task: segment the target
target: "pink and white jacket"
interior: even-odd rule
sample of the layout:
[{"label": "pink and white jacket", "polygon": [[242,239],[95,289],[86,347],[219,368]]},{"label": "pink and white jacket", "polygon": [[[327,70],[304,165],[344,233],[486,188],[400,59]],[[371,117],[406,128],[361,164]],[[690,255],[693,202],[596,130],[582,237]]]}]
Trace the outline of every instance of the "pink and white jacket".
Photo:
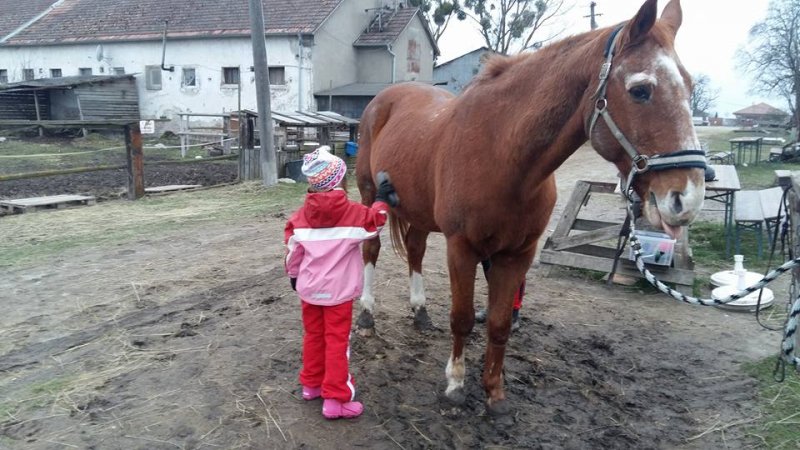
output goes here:
[{"label": "pink and white jacket", "polygon": [[379,201],[374,203],[371,208],[348,199],[345,190],[335,189],[331,191],[307,194],[304,205],[288,220],[285,229],[285,240],[288,251],[286,258],[286,271],[290,278],[297,278],[296,289],[301,299],[308,303],[325,306],[337,305],[360,296],[363,286],[363,262],[359,246],[363,240],[376,237],[387,220],[388,204]]}]

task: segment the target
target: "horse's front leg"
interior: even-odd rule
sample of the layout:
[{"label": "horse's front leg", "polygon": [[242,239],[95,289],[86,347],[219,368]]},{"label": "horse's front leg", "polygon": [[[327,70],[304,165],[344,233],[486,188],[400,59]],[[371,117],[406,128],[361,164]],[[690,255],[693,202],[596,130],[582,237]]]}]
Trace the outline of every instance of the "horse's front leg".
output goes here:
[{"label": "horse's front leg", "polygon": [[426,249],[426,242],[429,232],[410,227],[405,237],[405,244],[407,252],[409,271],[410,303],[413,311],[415,315],[414,322],[415,327],[419,330],[425,330],[433,328],[432,323],[426,309],[426,298],[422,274],[422,262]]},{"label": "horse's front leg", "polygon": [[446,369],[446,375],[448,383],[445,394],[454,403],[461,404],[465,401],[464,384],[466,370],[465,365],[464,348],[466,340],[472,330],[474,323],[474,311],[473,307],[476,266],[479,260],[472,250],[466,239],[457,236],[447,238],[447,251],[449,274],[451,286],[452,302],[450,318],[451,331],[453,339],[452,350]]},{"label": "horse's front leg", "polygon": [[507,414],[510,410],[504,391],[503,369],[505,348],[510,334],[514,295],[523,281],[533,259],[533,251],[528,255],[496,255],[492,257],[492,267],[488,274],[489,293],[487,325],[487,343],[482,380],[487,397],[487,411],[493,415]]},{"label": "horse's front leg", "polygon": [[356,323],[358,334],[366,337],[374,335],[374,322],[373,311],[375,302],[374,291],[374,273],[381,246],[380,237],[365,241],[362,245],[362,252],[364,263],[364,273],[363,288],[359,303],[361,308],[361,312]]}]

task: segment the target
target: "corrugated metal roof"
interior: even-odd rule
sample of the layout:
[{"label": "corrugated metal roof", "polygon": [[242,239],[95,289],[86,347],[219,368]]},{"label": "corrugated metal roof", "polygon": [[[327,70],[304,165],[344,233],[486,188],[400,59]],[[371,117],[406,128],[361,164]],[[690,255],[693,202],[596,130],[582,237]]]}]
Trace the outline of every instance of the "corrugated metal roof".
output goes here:
[{"label": "corrugated metal roof", "polygon": [[321,91],[314,93],[315,96],[375,96],[382,90],[391,85],[391,83],[355,83]]},{"label": "corrugated metal roof", "polygon": [[53,78],[45,78],[0,85],[0,92],[4,92],[35,89],[59,88],[79,86],[81,85],[99,83],[112,81],[120,79],[135,79],[134,75],[128,74],[123,75],[111,75],[73,76]]},{"label": "corrugated metal roof", "polygon": [[[247,0],[212,1],[203,0],[64,0],[56,8],[34,24],[7,41],[7,45],[56,44],[74,42],[97,42],[121,40],[152,40],[161,38],[165,20],[169,21],[169,37],[182,37],[246,36],[250,34],[250,20]],[[269,34],[314,33],[343,0],[262,0],[264,6],[265,30]],[[25,11],[16,22],[24,23],[46,8],[36,0],[37,8],[28,7],[31,0],[0,0],[0,13],[10,11],[25,2]]]}]

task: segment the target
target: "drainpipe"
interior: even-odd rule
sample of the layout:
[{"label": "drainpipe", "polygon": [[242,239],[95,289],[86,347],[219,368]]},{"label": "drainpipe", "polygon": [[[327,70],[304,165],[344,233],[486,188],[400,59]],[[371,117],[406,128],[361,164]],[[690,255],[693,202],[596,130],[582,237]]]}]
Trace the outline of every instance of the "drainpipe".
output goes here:
[{"label": "drainpipe", "polygon": [[164,20],[164,28],[162,40],[162,53],[161,70],[165,71],[174,72],[174,66],[165,67],[165,63],[166,41],[167,36],[168,20]]},{"label": "drainpipe", "polygon": [[391,79],[391,83],[394,84],[395,82],[396,60],[396,55],[392,50],[391,44],[387,44],[387,50],[392,57],[392,66]]},{"label": "drainpipe", "polygon": [[298,68],[298,111],[304,111],[303,104],[303,52],[302,37],[301,33],[297,33],[298,43],[298,55],[299,59]]}]

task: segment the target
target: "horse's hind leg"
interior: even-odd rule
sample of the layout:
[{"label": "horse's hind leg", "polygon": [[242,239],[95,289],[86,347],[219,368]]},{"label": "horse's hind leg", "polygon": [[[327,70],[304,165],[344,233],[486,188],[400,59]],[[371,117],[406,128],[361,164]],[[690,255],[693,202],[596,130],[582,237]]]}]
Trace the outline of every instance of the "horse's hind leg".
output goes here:
[{"label": "horse's hind leg", "polygon": [[374,324],[373,311],[375,300],[373,291],[375,266],[379,255],[381,246],[380,237],[365,241],[362,245],[362,251],[364,263],[364,281],[363,288],[359,303],[361,308],[361,312],[356,323],[357,327],[357,333],[362,336],[371,336],[374,332]]},{"label": "horse's hind leg", "polygon": [[415,315],[414,320],[415,327],[419,330],[424,330],[433,328],[431,321],[426,309],[426,298],[422,274],[422,262],[426,249],[426,242],[429,232],[410,227],[405,237],[405,244],[407,252],[409,270],[410,302],[413,311]]},{"label": "horse's hind leg", "polygon": [[[363,242],[362,249],[364,268],[363,290],[359,302],[361,312],[356,323],[357,333],[363,336],[371,336],[374,332],[374,325],[373,310],[375,302],[374,291],[374,276],[376,263],[380,252],[381,245],[380,236]],[[359,155],[357,162],[356,178],[363,204],[369,206],[375,201],[376,189],[370,171],[368,155],[369,148],[365,144],[364,153]]]}]

